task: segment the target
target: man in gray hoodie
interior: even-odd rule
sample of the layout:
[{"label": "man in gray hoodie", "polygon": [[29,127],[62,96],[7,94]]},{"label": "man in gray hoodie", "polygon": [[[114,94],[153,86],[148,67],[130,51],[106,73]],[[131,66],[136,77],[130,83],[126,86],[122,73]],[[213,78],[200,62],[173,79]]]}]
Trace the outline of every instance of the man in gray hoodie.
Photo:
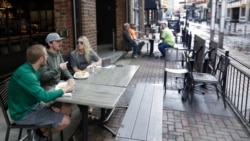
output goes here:
[{"label": "man in gray hoodie", "polygon": [[[60,82],[61,78],[63,78],[66,80],[73,79],[72,81],[74,81],[73,77],[67,68],[67,63],[69,62],[64,62],[64,60],[60,51],[62,47],[62,38],[56,33],[49,33],[46,38],[46,40],[45,40],[48,46],[47,52],[48,56],[46,63],[46,65],[39,69],[40,74],[40,78],[41,84],[44,89],[49,90],[53,88]],[[72,109],[70,104],[64,103],[54,102],[51,106],[54,111],[60,112],[64,112],[67,114],[71,114]],[[58,111],[59,109],[63,110],[65,111]]]}]

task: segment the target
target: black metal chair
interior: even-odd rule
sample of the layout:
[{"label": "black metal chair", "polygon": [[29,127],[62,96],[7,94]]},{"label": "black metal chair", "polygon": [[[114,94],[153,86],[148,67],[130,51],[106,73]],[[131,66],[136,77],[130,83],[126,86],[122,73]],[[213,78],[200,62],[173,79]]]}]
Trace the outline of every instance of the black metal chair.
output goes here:
[{"label": "black metal chair", "polygon": [[[62,56],[65,62],[68,62],[67,65],[68,70],[71,74],[73,77],[74,73],[73,69],[70,65],[70,53],[65,53],[67,54],[63,54]],[[65,78],[60,78],[63,80],[65,80]]]},{"label": "black metal chair", "polygon": [[51,125],[38,126],[36,125],[18,125],[13,122],[10,118],[8,112],[8,100],[7,91],[9,79],[9,77],[3,79],[1,79],[0,84],[0,104],[2,111],[3,114],[7,125],[7,128],[5,137],[5,141],[8,141],[9,139],[10,129],[19,129],[18,141],[19,140],[21,139],[23,129],[31,129],[48,128],[49,130],[49,140],[52,141],[52,138]]},{"label": "black metal chair", "polygon": [[[185,60],[183,54],[185,51],[186,50],[170,47],[165,49],[165,53],[164,70],[164,89],[166,94],[167,82],[167,77],[168,73],[180,74],[180,75],[188,73],[188,71],[186,67],[184,66],[184,62]],[[176,77],[176,79],[180,78],[181,77]],[[182,89],[179,89],[179,93],[180,91]]]},{"label": "black metal chair", "polygon": [[230,63],[230,61],[228,57],[223,55],[222,54],[219,58],[218,62],[215,69],[211,74],[198,72],[193,72],[193,69],[189,57],[187,57],[187,61],[188,75],[185,82],[185,87],[186,95],[184,95],[183,100],[185,100],[188,98],[190,99],[190,103],[192,103],[193,100],[195,87],[199,85],[200,84],[212,84],[216,89],[216,93],[219,100],[219,94],[217,93],[220,93],[222,97],[224,104],[225,109],[226,107],[226,102],[225,97],[226,99],[225,93],[226,79],[227,73],[227,69]]}]

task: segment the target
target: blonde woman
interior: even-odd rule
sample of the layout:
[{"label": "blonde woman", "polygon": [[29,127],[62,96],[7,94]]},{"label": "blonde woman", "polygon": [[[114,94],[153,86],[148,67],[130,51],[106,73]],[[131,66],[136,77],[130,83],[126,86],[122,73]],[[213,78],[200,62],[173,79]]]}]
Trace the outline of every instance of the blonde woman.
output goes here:
[{"label": "blonde woman", "polygon": [[87,68],[92,68],[94,67],[102,64],[102,60],[93,49],[92,49],[88,39],[86,36],[81,36],[78,38],[77,45],[77,46],[75,50],[71,52],[70,57],[70,65],[72,68],[74,72],[82,71],[83,70]]},{"label": "blonde woman", "polygon": [[[86,36],[81,36],[78,38],[77,45],[77,46],[75,50],[71,52],[70,57],[70,65],[72,68],[74,72],[76,72],[84,70],[89,68],[93,68],[94,67],[102,64],[102,60],[93,49],[92,49],[88,39]],[[89,114],[91,114],[93,110],[93,108],[91,107],[89,107]],[[93,118],[93,116],[89,116],[92,118]]]}]

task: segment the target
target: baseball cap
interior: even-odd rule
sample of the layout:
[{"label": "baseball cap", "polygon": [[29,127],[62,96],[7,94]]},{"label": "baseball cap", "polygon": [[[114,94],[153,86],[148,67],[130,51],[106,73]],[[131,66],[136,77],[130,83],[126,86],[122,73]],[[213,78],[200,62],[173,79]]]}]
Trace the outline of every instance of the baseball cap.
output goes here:
[{"label": "baseball cap", "polygon": [[60,37],[58,33],[49,33],[46,38],[45,40],[47,44],[48,43],[52,41],[58,41],[63,39],[64,38]]},{"label": "baseball cap", "polygon": [[163,24],[164,22],[167,26],[168,24],[168,22],[166,21],[161,21],[158,23]]}]

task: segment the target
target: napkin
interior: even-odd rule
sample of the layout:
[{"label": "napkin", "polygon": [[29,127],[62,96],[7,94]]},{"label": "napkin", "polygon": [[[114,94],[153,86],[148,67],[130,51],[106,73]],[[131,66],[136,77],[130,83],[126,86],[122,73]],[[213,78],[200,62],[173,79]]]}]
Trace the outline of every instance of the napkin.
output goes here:
[{"label": "napkin", "polygon": [[111,65],[103,67],[104,68],[115,68],[115,65]]},{"label": "napkin", "polygon": [[72,93],[66,93],[62,95],[64,96],[62,97],[72,97]]}]

